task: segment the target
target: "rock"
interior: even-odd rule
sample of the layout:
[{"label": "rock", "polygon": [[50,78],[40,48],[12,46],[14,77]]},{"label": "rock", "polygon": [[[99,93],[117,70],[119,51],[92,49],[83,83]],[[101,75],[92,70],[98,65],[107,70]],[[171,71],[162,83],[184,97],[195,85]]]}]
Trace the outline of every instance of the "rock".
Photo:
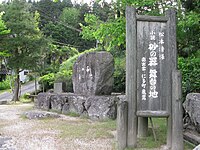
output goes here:
[{"label": "rock", "polygon": [[49,100],[51,105],[50,106],[53,111],[56,111],[60,113],[62,112],[63,106],[66,102],[67,98],[64,96],[57,94],[53,95],[52,94]]},{"label": "rock", "polygon": [[93,96],[88,98],[86,102],[85,107],[87,110],[89,118],[97,120],[109,119],[115,119],[117,114],[117,105],[116,107],[117,98],[114,96]]},{"label": "rock", "polygon": [[186,98],[185,102],[183,104],[184,110],[185,108],[186,115],[188,115],[193,126],[194,125],[196,129],[200,134],[200,108],[199,110],[200,106],[200,93],[191,93],[187,95]]},{"label": "rock", "polygon": [[75,96],[69,96],[68,95],[67,100],[63,107],[62,112],[63,114],[76,113],[80,115],[84,114],[84,111],[86,111],[84,106],[86,99],[86,97],[77,95],[73,95]]},{"label": "rock", "polygon": [[35,103],[35,108],[44,109],[45,110],[49,110],[50,108],[50,104],[51,106],[50,102],[50,98],[52,94],[50,93],[39,93],[37,97],[37,98],[34,103]]},{"label": "rock", "polygon": [[50,112],[35,110],[33,111],[29,111],[24,113],[26,117],[26,118],[30,119],[34,119],[49,118],[56,118],[60,117],[59,114]]},{"label": "rock", "polygon": [[114,66],[114,62],[113,57],[110,53],[106,52],[102,51],[104,52],[92,52],[84,54],[80,56],[79,57],[75,63],[73,67],[73,78],[72,76],[73,84],[73,89],[75,94],[92,95],[109,95],[111,94],[114,80],[113,78]]}]

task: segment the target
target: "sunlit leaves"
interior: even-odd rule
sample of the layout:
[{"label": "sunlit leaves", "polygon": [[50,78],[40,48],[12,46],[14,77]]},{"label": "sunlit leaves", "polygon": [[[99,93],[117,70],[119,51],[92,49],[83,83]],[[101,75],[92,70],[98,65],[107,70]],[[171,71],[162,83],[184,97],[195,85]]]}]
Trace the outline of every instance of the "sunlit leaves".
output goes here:
[{"label": "sunlit leaves", "polygon": [[116,18],[118,19],[109,20],[106,22],[104,22],[100,20],[94,15],[89,14],[85,16],[85,22],[88,23],[88,26],[81,26],[83,31],[82,32],[83,38],[90,39],[95,39],[99,41],[101,45],[102,43],[108,51],[109,50],[110,50],[116,46],[125,45],[125,19],[124,17]]}]

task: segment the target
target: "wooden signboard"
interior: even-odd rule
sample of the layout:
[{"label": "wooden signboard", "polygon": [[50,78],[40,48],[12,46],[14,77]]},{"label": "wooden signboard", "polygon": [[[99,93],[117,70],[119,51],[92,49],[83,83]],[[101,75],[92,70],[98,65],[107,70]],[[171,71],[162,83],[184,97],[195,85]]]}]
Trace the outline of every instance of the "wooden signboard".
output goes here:
[{"label": "wooden signboard", "polygon": [[169,9],[164,16],[142,16],[136,14],[136,9],[130,6],[127,6],[126,11],[126,98],[128,106],[127,109],[123,103],[119,103],[118,112],[118,139],[119,149],[123,149],[126,147],[136,147],[137,140],[137,136],[139,137],[148,130],[148,117],[167,117],[167,145],[170,150],[183,150],[182,122],[181,91],[181,76],[177,69],[177,60],[176,37],[176,13],[174,9]]},{"label": "wooden signboard", "polygon": [[171,74],[170,63],[172,63],[168,55],[170,52],[168,48],[168,41],[167,36],[168,38],[167,25],[167,19],[161,19],[157,21],[152,19],[150,19],[154,21],[144,20],[140,21],[138,16],[137,25],[137,82],[137,112],[138,116],[169,116],[168,108],[167,107],[172,98],[168,95],[171,95],[171,80],[170,78]]}]

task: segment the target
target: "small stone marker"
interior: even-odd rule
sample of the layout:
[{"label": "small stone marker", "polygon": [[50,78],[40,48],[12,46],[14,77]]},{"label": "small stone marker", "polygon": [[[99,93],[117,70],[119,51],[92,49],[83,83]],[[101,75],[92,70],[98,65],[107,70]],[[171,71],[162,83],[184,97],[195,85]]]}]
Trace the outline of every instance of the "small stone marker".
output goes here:
[{"label": "small stone marker", "polygon": [[73,67],[73,79],[72,77],[73,83],[74,94],[89,95],[109,95],[111,94],[114,80],[113,78],[114,66],[114,62],[113,57],[110,53],[102,51],[103,52],[92,52],[84,54],[80,56],[79,57],[75,63]]},{"label": "small stone marker", "polygon": [[54,83],[54,92],[57,93],[62,93],[66,91],[66,84],[62,82],[58,82],[60,83]]}]

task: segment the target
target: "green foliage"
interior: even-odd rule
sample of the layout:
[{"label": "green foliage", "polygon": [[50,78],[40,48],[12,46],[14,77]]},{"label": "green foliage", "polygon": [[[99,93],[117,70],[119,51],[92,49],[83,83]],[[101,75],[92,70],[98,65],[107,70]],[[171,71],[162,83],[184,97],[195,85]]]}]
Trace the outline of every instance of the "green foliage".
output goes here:
[{"label": "green foliage", "polygon": [[[79,53],[78,53],[77,49],[71,47],[65,46],[60,46],[52,44],[51,43],[49,47],[50,51],[48,53],[49,58],[46,58],[49,62],[48,61],[49,65],[47,65],[42,73],[43,76],[41,78],[43,79],[44,77],[45,81],[43,85],[46,90],[53,87],[53,82],[66,82],[67,86],[69,86],[67,89],[70,91],[72,91],[72,80],[71,82],[72,70],[73,62],[75,61],[78,56]],[[43,80],[40,81],[42,82],[39,82],[41,85]],[[52,74],[54,74],[54,77],[52,77]]]},{"label": "green foliage", "polygon": [[30,97],[30,93],[26,93],[20,97],[20,102],[25,103],[31,103],[32,101],[32,99]]},{"label": "green foliage", "polygon": [[80,12],[77,8],[66,8],[68,7],[64,8],[61,15],[60,16],[60,20],[65,23],[71,25],[73,25],[73,27],[78,27]]},{"label": "green foliage", "polygon": [[7,34],[11,31],[7,29],[5,23],[2,19],[2,15],[5,13],[1,12],[0,15],[0,36],[3,35]]},{"label": "green foliage", "polygon": [[39,78],[39,84],[43,85],[45,90],[47,90],[53,88],[53,84],[55,80],[55,74],[54,73],[51,73],[47,74]]},{"label": "green foliage", "polygon": [[7,76],[6,80],[5,80],[1,82],[0,83],[0,90],[5,90],[10,89],[10,82],[8,77]]},{"label": "green foliage", "polygon": [[3,21],[4,20],[6,25],[11,31],[9,36],[2,41],[3,44],[1,45],[10,55],[7,59],[8,64],[10,68],[15,69],[29,69],[33,68],[37,66],[37,60],[41,58],[40,51],[43,44],[42,34],[39,30],[38,25],[38,20],[39,14],[35,13],[36,16],[29,11],[30,5],[23,0],[13,0],[13,1],[5,5],[4,4],[5,13],[3,17]]},{"label": "green foliage", "polygon": [[82,32],[83,38],[93,40],[91,39],[95,39],[99,41],[99,43],[103,45],[105,49],[106,49],[109,51],[117,46],[125,46],[125,19],[126,18],[122,17],[112,20],[110,20],[106,22],[103,22],[96,17],[96,16],[91,14],[87,14],[85,17],[85,21],[88,25],[87,26],[81,25],[83,31]]},{"label": "green foliage", "polygon": [[90,9],[84,9],[85,5],[77,7],[73,6],[70,0],[64,0],[62,1],[58,0],[58,2],[54,3],[50,0],[42,0],[38,2],[36,2],[33,6],[33,10],[37,10],[40,14],[41,16],[40,25],[40,29],[44,32],[45,36],[50,37],[53,41],[53,43],[60,46],[62,45],[66,45],[72,47],[76,47],[79,51],[80,52],[86,49],[88,49],[95,46],[95,42],[93,41],[89,41],[81,38],[80,33],[81,32],[79,24],[79,23],[84,21],[82,20],[84,13],[89,12]]},{"label": "green foliage", "polygon": [[125,79],[126,75],[125,70],[125,64],[126,62],[125,57],[115,57],[115,63],[114,67],[115,65],[114,78],[114,86],[113,91],[116,92],[125,92]]},{"label": "green foliage", "polygon": [[[5,38],[5,34],[6,35],[11,32],[9,31],[11,30],[7,29],[7,28],[4,21],[2,20],[2,16],[4,13],[5,12],[1,12],[0,15],[0,45],[1,43],[3,38]],[[4,57],[9,55],[7,51],[2,49],[0,49],[0,56],[3,56]]]},{"label": "green foliage", "polygon": [[179,53],[181,56],[187,57],[195,53],[200,50],[200,44],[199,46],[200,38],[200,16],[199,12],[191,11],[190,12],[186,12],[185,15],[181,15],[178,22],[178,28],[177,32],[178,40],[177,38],[178,43],[178,47]]},{"label": "green foliage", "polygon": [[183,93],[183,97],[185,97],[187,93],[194,92],[200,92],[200,57],[197,58],[193,57],[186,58],[180,57],[178,60],[178,68],[181,70],[182,74],[182,85]]}]

